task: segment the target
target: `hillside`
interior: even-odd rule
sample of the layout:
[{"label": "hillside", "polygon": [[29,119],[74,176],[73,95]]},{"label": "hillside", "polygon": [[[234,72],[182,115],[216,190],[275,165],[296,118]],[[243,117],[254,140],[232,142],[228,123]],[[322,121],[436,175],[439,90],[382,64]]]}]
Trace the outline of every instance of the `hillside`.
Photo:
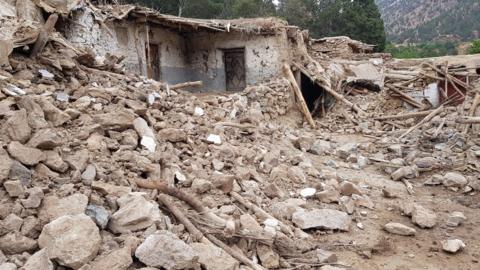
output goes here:
[{"label": "hillside", "polygon": [[426,0],[422,1],[410,0],[375,0],[384,19],[388,40],[398,43],[407,42],[423,42],[443,40],[469,40],[479,37],[480,21],[480,2],[477,0]]}]

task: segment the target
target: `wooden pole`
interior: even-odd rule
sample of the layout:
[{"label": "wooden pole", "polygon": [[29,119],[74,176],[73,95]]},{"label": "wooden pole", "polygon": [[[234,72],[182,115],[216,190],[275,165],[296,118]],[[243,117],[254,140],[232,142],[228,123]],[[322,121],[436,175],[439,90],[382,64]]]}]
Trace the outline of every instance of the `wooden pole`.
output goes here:
[{"label": "wooden pole", "polygon": [[480,117],[463,117],[456,120],[457,123],[466,124],[480,124]]},{"label": "wooden pole", "polygon": [[30,54],[30,57],[33,58],[37,56],[37,55],[41,53],[49,39],[50,34],[54,31],[54,28],[56,23],[58,19],[58,14],[54,13],[48,17],[48,18],[46,22],[43,26],[39,33],[38,37]]},{"label": "wooden pole", "polygon": [[406,136],[419,127],[425,123],[429,121],[435,116],[442,111],[443,111],[444,107],[443,105],[434,110],[421,121],[419,123],[412,127],[399,137],[402,138]]},{"label": "wooden pole", "polygon": [[420,109],[424,107],[423,105],[419,103],[410,96],[397,89],[392,85],[393,86],[388,89],[403,97],[405,102],[406,102],[415,107]]},{"label": "wooden pole", "polygon": [[181,83],[173,85],[170,86],[170,90],[176,90],[180,89],[185,88],[196,86],[203,86],[203,81],[196,81],[192,82],[189,82]]},{"label": "wooden pole", "polygon": [[292,87],[296,96],[300,103],[300,109],[303,113],[309,123],[312,127],[312,128],[316,128],[316,124],[311,115],[304,98],[299,87],[291,70],[291,69],[290,65],[286,64],[283,66],[284,72]]},{"label": "wooden pole", "polygon": [[373,118],[376,120],[382,121],[383,120],[400,120],[425,116],[426,116],[433,112],[435,110],[430,110],[426,111],[417,112],[402,114],[398,115],[394,115],[379,117]]}]

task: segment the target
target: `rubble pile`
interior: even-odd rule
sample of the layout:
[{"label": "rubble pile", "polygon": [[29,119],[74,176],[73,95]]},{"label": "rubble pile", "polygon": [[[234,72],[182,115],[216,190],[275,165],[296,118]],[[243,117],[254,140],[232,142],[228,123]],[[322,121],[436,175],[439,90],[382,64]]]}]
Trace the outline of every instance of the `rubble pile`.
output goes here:
[{"label": "rubble pile", "polygon": [[172,85],[121,72],[121,57],[109,56],[99,60],[88,50],[75,48],[60,38],[49,42],[37,57],[26,57],[29,48],[10,50],[0,76],[0,269],[80,269],[84,270],[125,269],[370,269],[375,256],[406,256],[416,268],[415,256],[422,260],[449,261],[459,256],[455,268],[465,269],[478,262],[475,254],[468,253],[478,245],[471,236],[478,206],[480,142],[478,138],[480,91],[479,77],[471,72],[461,83],[446,71],[447,88],[466,87],[461,101],[447,97],[439,104],[427,103],[428,98],[410,96],[411,89],[422,91],[429,84],[442,80],[431,72],[439,68],[430,62],[417,66],[418,72],[406,77],[385,75],[401,66],[382,59],[337,61],[321,54],[292,64],[319,85],[329,102],[322,117],[315,119],[316,129],[305,123],[289,78],[277,78],[235,93],[191,93],[181,89],[192,84]]}]

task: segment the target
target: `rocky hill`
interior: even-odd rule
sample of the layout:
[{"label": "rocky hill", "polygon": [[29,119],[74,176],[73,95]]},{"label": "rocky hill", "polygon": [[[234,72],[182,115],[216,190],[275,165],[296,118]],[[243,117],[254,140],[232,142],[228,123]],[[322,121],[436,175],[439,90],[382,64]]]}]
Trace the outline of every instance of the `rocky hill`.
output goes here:
[{"label": "rocky hill", "polygon": [[418,1],[414,0],[375,0],[384,19],[388,39],[394,42],[400,43],[405,42],[424,42],[442,40],[469,40],[479,37],[480,21],[480,2],[477,0],[431,0]]}]

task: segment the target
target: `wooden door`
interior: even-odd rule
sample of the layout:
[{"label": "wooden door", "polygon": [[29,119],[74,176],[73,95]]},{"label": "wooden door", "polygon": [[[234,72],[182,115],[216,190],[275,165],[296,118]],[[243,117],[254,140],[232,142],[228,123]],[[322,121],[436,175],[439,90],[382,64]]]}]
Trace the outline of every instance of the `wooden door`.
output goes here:
[{"label": "wooden door", "polygon": [[160,72],[160,56],[159,45],[157,44],[148,44],[146,50],[148,58],[147,61],[147,77],[158,81],[161,79]]},{"label": "wooden door", "polygon": [[241,91],[245,89],[246,85],[245,55],[245,49],[230,49],[224,51],[225,74],[226,76],[226,91]]}]

